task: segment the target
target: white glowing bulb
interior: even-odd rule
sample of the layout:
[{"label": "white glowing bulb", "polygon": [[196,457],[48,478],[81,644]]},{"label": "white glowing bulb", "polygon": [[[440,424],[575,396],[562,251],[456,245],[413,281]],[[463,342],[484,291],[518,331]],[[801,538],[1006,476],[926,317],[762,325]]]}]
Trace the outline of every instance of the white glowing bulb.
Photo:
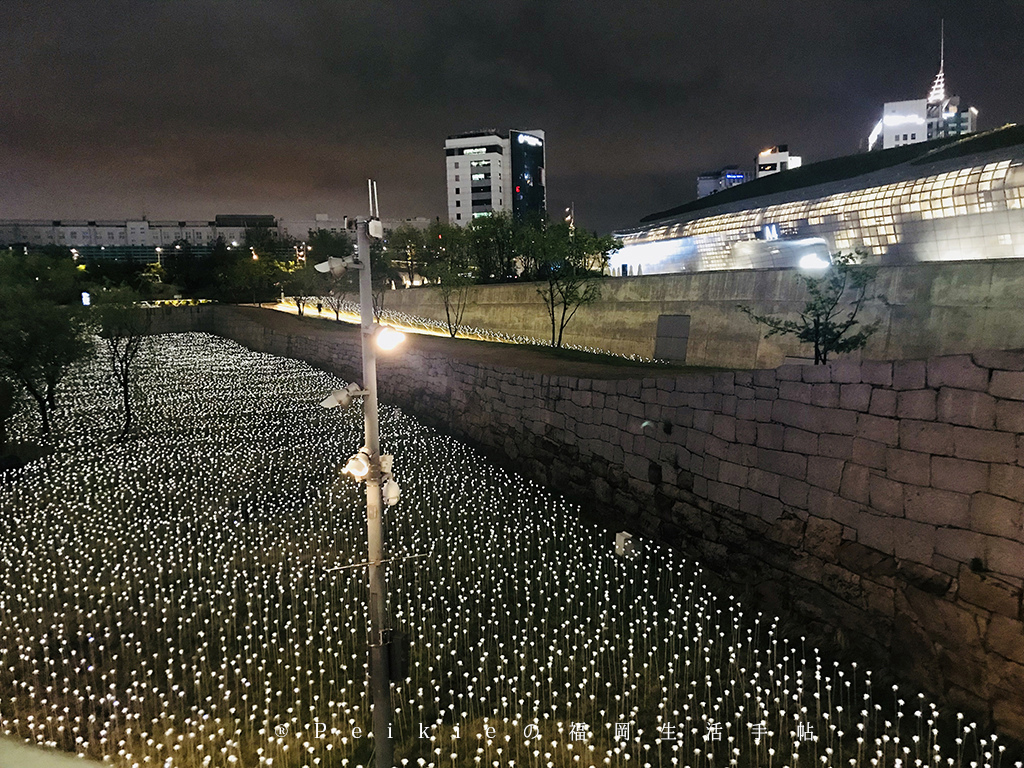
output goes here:
[{"label": "white glowing bulb", "polygon": [[389,326],[380,326],[376,334],[375,340],[378,347],[383,350],[388,351],[392,350],[404,341],[405,334]]}]

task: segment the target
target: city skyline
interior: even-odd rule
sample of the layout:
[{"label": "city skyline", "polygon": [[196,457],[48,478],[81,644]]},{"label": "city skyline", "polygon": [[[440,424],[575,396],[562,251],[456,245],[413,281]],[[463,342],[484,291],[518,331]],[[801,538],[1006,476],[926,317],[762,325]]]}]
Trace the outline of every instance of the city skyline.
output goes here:
[{"label": "city skyline", "polygon": [[175,4],[110,3],[88,12],[76,3],[37,4],[11,2],[3,40],[9,61],[0,93],[0,182],[5,190],[1,218],[210,218],[224,212],[265,213],[288,217],[359,215],[365,208],[365,178],[378,178],[382,212],[391,218],[446,216],[445,166],[436,149],[446,136],[493,126],[527,125],[545,130],[551,142],[547,168],[549,211],[574,203],[579,224],[606,232],[693,198],[698,173],[734,163],[749,172],[760,149],[786,143],[808,163],[855,152],[885,103],[926,92],[939,66],[939,25],[945,17],[945,74],[948,87],[979,108],[981,130],[1021,119],[1023,66],[1013,31],[1024,22],[1024,3],[983,0],[966,9],[949,2],[841,2],[825,6],[793,0],[765,9],[749,4],[718,8],[690,4],[630,11],[599,1],[580,11],[563,2],[506,2],[480,7],[463,2],[435,8],[395,1],[347,12],[327,3]]}]

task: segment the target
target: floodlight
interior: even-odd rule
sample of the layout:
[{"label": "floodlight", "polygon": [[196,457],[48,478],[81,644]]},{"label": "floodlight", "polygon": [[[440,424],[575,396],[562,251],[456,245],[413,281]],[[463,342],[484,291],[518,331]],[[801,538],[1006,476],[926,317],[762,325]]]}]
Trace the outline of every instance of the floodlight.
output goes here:
[{"label": "floodlight", "polygon": [[334,390],[320,403],[321,407],[328,408],[340,407],[343,409],[350,407],[353,397],[366,394],[359,384],[352,382],[344,388],[339,390]]},{"label": "floodlight", "polygon": [[389,506],[393,506],[398,503],[401,494],[399,484],[393,479],[389,478],[385,483],[382,489],[383,502]]},{"label": "floodlight", "polygon": [[318,272],[325,273],[329,273],[335,277],[340,277],[344,275],[347,269],[354,266],[356,261],[351,257],[342,258],[330,256],[327,261],[315,264],[314,267]]},{"label": "floodlight", "polygon": [[378,219],[372,219],[368,221],[367,232],[371,238],[380,239],[383,237],[383,229],[382,222]]},{"label": "floodlight", "polygon": [[823,259],[815,253],[809,253],[801,258],[799,265],[800,269],[809,270],[819,270],[824,269],[830,266],[830,261]]},{"label": "floodlight", "polygon": [[369,474],[370,468],[369,457],[361,451],[350,457],[342,472],[349,474],[356,480],[362,480]]},{"label": "floodlight", "polygon": [[387,351],[394,349],[405,340],[405,334],[389,326],[375,325],[373,331],[376,344],[380,349]]}]

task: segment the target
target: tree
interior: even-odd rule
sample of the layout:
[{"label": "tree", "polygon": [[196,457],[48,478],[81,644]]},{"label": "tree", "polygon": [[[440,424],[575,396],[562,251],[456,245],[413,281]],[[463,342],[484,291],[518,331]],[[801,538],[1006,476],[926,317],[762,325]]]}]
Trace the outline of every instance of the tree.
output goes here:
[{"label": "tree", "polygon": [[379,321],[384,307],[384,299],[387,290],[393,288],[396,281],[401,281],[401,275],[392,263],[390,253],[386,243],[386,239],[371,238],[370,251],[372,290],[375,320]]},{"label": "tree", "polygon": [[609,236],[601,236],[561,223],[549,226],[539,234],[532,258],[536,260],[536,270],[540,283],[537,290],[545,304],[551,324],[551,344],[559,349],[563,345],[564,330],[579,308],[597,301],[600,296],[601,279],[610,253],[621,246],[621,242]]},{"label": "tree", "polygon": [[247,228],[244,233],[243,250],[250,256],[254,254],[265,260],[274,260],[289,259],[292,254],[290,241],[279,237],[274,231],[266,227],[259,226]]},{"label": "tree", "polygon": [[[327,230],[311,230],[309,234],[307,260],[309,267],[330,257],[343,258],[353,255],[354,247],[350,238],[344,233],[333,233]],[[317,295],[323,295],[326,304],[335,313],[336,321],[340,321],[340,312],[344,305],[346,297],[349,293],[358,292],[358,270],[348,270],[343,276],[337,277],[330,274],[319,275],[321,279],[321,287]]]},{"label": "tree", "polygon": [[311,258],[298,263],[292,271],[288,273],[286,285],[289,293],[295,302],[299,316],[303,316],[305,306],[309,303],[311,298],[321,296],[328,288],[328,283],[321,274],[314,269],[314,263]]},{"label": "tree", "polygon": [[387,244],[397,269],[401,264],[405,270],[408,285],[414,284],[417,274],[421,275],[425,259],[425,233],[420,229],[407,224],[403,224],[388,234]]},{"label": "tree", "polygon": [[473,263],[479,268],[479,282],[504,282],[517,279],[516,261],[522,226],[510,213],[504,212],[480,217],[473,220],[467,229],[469,236],[469,245]]},{"label": "tree", "polygon": [[8,440],[8,426],[10,421],[17,412],[20,406],[20,389],[15,381],[8,377],[4,371],[0,371],[0,460],[5,456],[5,450]]},{"label": "tree", "polygon": [[454,339],[461,325],[468,298],[469,288],[475,281],[475,268],[471,261],[468,235],[465,230],[447,223],[437,222],[430,225],[425,234],[425,241],[431,246],[425,250],[426,259],[421,267],[422,276],[436,285],[443,301],[449,333]]},{"label": "tree", "polygon": [[191,243],[184,239],[180,239],[173,242],[170,247],[165,249],[162,260],[164,273],[164,279],[181,288],[183,292],[191,295],[206,288],[204,281],[203,261],[194,254]]},{"label": "tree", "polygon": [[124,423],[119,440],[125,440],[130,435],[134,420],[131,390],[134,368],[150,325],[150,315],[137,303],[141,297],[130,288],[118,288],[106,291],[97,296],[94,309],[98,320],[99,334],[105,341],[110,355],[111,370],[122,400]]},{"label": "tree", "polygon": [[50,432],[52,414],[57,406],[57,390],[70,366],[89,354],[91,349],[81,306],[78,302],[78,272],[72,260],[61,255],[19,254],[9,252],[0,256],[0,367],[8,379],[15,382],[28,393],[35,402],[40,415],[42,433]]},{"label": "tree", "polygon": [[[820,275],[797,273],[796,277],[807,289],[808,299],[797,321],[756,313],[748,306],[739,307],[752,321],[769,327],[765,339],[775,335],[792,335],[802,342],[813,344],[815,365],[827,363],[830,355],[847,353],[864,348],[879,326],[879,320],[856,330],[859,323],[857,317],[868,298],[868,290],[876,275],[876,268],[863,266],[861,262],[869,255],[866,250],[857,248],[852,254],[839,252],[832,256],[831,263]],[[842,304],[844,298],[849,300],[847,304]]]}]

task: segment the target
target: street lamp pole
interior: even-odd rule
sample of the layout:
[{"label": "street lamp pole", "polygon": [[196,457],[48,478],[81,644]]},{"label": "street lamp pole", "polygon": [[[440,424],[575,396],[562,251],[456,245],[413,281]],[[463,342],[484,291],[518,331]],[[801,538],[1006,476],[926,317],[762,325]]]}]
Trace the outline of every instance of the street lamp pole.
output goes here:
[{"label": "street lamp pole", "polygon": [[365,481],[367,510],[370,654],[370,671],[372,695],[372,710],[377,768],[393,768],[394,747],[391,732],[391,721],[393,714],[389,668],[390,624],[387,614],[387,592],[382,520],[381,467],[379,436],[374,313],[373,309],[368,222],[360,219],[357,223],[357,255],[361,265],[359,273],[362,363],[363,367],[365,447],[369,457],[370,469]]}]

